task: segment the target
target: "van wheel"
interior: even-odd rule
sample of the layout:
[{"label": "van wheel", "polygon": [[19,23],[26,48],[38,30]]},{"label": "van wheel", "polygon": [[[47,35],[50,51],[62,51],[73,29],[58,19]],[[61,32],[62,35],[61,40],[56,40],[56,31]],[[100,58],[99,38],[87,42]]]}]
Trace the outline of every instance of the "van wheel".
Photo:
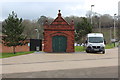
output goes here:
[{"label": "van wheel", "polygon": [[88,52],[90,51],[86,50],[87,53],[90,53]]},{"label": "van wheel", "polygon": [[102,54],[105,54],[105,51],[103,51]]}]

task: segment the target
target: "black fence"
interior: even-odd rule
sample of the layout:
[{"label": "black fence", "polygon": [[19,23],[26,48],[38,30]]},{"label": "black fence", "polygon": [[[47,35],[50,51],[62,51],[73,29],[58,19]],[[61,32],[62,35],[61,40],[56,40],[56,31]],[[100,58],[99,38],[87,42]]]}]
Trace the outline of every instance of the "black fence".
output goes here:
[{"label": "black fence", "polygon": [[40,39],[30,39],[30,51],[42,51],[42,40]]}]

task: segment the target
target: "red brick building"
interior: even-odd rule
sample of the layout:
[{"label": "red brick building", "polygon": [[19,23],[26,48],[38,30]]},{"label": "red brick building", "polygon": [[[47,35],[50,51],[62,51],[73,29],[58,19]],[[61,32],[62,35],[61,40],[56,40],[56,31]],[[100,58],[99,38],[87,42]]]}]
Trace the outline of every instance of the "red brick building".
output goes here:
[{"label": "red brick building", "polygon": [[47,23],[47,20],[44,26],[44,51],[47,52],[74,52],[74,24],[72,20],[70,24],[65,21],[61,16],[60,10],[59,9],[58,17],[50,24]]}]

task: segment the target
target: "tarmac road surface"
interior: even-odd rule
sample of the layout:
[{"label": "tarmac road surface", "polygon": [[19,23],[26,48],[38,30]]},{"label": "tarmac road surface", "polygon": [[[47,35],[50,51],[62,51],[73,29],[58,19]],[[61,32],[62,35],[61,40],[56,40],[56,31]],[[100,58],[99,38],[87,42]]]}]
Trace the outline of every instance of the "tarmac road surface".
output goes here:
[{"label": "tarmac road surface", "polygon": [[84,52],[68,53],[36,53],[25,55],[8,58],[4,58],[2,61],[2,70],[3,78],[117,78],[118,76],[118,48],[115,48],[111,49],[106,49],[106,54],[94,53],[88,53],[88,54]]},{"label": "tarmac road surface", "polygon": [[58,70],[44,71],[29,72],[21,73],[4,74],[3,73],[3,78],[118,78],[118,67],[116,66],[113,66],[109,67],[103,67],[91,68],[73,69]]}]

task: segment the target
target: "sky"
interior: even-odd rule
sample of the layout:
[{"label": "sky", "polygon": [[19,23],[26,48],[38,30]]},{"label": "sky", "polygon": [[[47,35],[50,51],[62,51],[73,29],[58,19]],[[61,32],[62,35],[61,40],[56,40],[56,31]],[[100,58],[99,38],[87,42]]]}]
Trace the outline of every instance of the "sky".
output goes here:
[{"label": "sky", "polygon": [[[119,0],[118,7],[118,15],[120,16],[120,2]],[[119,17],[119,18],[120,18],[120,17]]]},{"label": "sky", "polygon": [[118,3],[120,0],[0,0],[0,21],[2,21],[7,18],[9,14],[13,11],[15,11],[15,14],[16,12],[19,18],[20,18],[32,20],[36,20],[41,16],[43,15],[49,17],[56,18],[58,13],[59,8],[60,9],[63,17],[70,16],[72,15],[81,17],[86,16],[86,13],[91,10],[91,5],[95,5],[96,6],[92,7],[92,11],[95,12],[96,12],[102,15],[105,14],[110,14],[112,17],[114,14],[118,14]]}]

